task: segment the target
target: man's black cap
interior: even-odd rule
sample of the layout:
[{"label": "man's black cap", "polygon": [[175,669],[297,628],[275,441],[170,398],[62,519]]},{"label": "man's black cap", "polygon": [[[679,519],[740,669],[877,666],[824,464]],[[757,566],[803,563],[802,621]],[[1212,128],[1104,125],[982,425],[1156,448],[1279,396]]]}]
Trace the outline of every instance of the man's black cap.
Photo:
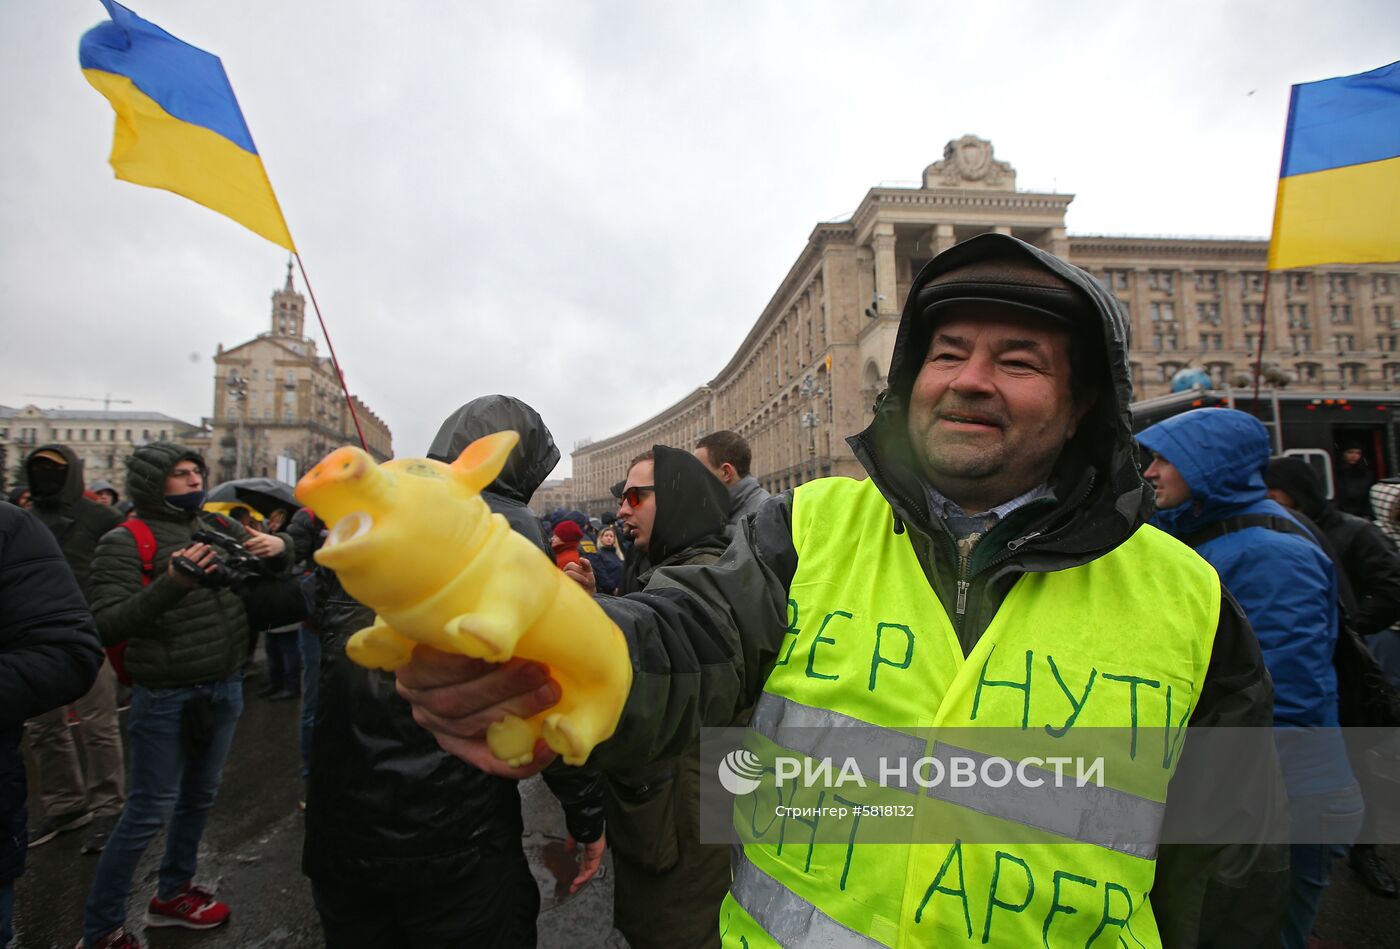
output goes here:
[{"label": "man's black cap", "polygon": [[987,241],[983,238],[973,238],[988,245],[985,252],[936,276],[920,288],[917,298],[918,311],[925,317],[954,304],[994,302],[1048,317],[1073,329],[1097,326],[1099,319],[1097,312],[1084,293],[1068,280],[1028,255],[1011,241]]}]

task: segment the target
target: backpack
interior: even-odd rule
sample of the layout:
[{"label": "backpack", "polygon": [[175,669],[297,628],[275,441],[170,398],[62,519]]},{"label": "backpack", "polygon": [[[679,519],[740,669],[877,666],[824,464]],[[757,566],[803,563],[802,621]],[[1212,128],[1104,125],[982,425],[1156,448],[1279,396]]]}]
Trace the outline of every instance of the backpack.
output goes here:
[{"label": "backpack", "polygon": [[[131,533],[136,542],[141,565],[143,587],[148,586],[153,582],[155,572],[154,561],[157,550],[157,544],[149,525],[134,516],[118,525]],[[132,685],[132,680],[124,665],[124,657],[128,641],[123,641],[105,649],[119,682],[128,686]]]},{"label": "backpack", "polygon": [[1347,603],[1354,603],[1349,581],[1335,551],[1320,530],[1302,515],[1296,515],[1302,524],[1288,517],[1264,514],[1250,514],[1227,518],[1180,539],[1193,548],[1226,534],[1252,527],[1261,527],[1278,532],[1303,536],[1320,548],[1332,562],[1338,583],[1339,629],[1332,662],[1337,674],[1339,703],[1339,724],[1344,727],[1391,727],[1400,724],[1400,697],[1364,639],[1347,621]]}]

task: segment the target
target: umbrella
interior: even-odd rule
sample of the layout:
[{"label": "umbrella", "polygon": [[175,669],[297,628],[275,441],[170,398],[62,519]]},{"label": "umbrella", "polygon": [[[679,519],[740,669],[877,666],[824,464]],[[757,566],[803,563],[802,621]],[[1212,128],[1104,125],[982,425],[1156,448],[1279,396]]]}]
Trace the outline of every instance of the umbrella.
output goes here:
[{"label": "umbrella", "polygon": [[294,495],[292,487],[278,480],[258,477],[223,482],[209,493],[206,500],[216,502],[241,502],[266,515],[280,508],[296,508],[300,506]]}]

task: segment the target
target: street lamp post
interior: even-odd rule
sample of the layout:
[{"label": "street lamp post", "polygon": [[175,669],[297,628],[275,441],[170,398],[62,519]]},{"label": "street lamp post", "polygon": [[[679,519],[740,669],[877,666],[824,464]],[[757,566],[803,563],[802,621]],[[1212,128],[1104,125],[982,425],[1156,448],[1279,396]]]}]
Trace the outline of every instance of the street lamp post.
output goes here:
[{"label": "street lamp post", "polygon": [[244,426],[244,415],[246,411],[248,388],[248,381],[236,372],[228,380],[226,388],[228,397],[236,407],[235,416],[234,481],[243,477]]},{"label": "street lamp post", "polygon": [[815,433],[820,421],[820,414],[811,408],[811,403],[824,395],[826,389],[809,373],[803,378],[798,391],[807,401],[808,409],[801,415],[801,426],[808,430],[808,463],[809,475],[807,480],[816,480],[816,446]]}]

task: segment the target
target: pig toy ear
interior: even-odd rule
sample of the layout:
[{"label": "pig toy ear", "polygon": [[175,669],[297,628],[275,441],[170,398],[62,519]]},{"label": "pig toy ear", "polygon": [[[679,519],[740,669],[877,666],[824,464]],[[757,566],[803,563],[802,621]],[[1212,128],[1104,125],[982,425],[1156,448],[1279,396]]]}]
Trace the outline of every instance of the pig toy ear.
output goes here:
[{"label": "pig toy ear", "polygon": [[459,480],[478,493],[496,479],[511,452],[519,441],[519,435],[514,431],[507,430],[480,438],[468,445],[450,467]]}]

